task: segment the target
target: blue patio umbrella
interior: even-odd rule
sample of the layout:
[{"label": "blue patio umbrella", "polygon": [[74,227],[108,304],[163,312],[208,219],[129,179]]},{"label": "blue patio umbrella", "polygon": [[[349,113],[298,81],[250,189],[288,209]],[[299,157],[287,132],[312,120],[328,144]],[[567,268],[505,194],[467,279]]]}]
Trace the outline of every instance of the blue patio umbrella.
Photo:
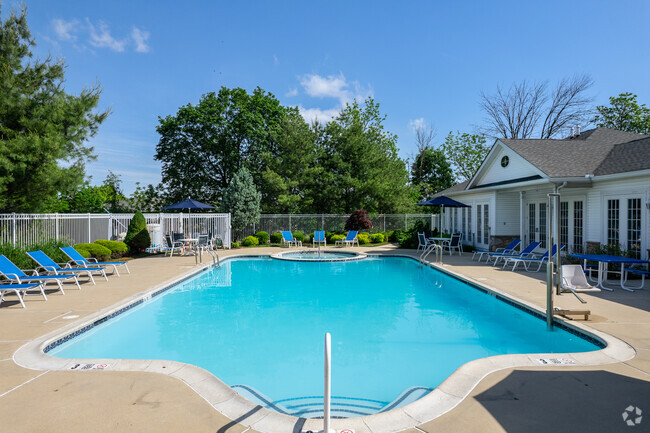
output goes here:
[{"label": "blue patio umbrella", "polygon": [[[191,210],[213,210],[216,208],[211,205],[199,202],[190,198],[188,198],[177,203],[163,207],[162,210],[183,210],[187,209],[190,216],[191,216]],[[192,218],[189,218],[190,223]]]},{"label": "blue patio umbrella", "polygon": [[417,203],[416,205],[421,206],[441,206],[441,213],[444,212],[444,207],[470,207],[470,206],[445,196],[442,195],[421,203]]}]

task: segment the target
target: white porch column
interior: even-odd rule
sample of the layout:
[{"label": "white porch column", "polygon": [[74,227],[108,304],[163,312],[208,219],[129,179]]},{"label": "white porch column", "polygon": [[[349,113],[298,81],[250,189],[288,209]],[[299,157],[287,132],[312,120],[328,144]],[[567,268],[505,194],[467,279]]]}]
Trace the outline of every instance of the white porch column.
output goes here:
[{"label": "white porch column", "polygon": [[519,237],[522,241],[519,245],[520,251],[523,249],[526,242],[524,242],[525,224],[525,191],[520,191],[520,227],[519,231],[520,231]]}]

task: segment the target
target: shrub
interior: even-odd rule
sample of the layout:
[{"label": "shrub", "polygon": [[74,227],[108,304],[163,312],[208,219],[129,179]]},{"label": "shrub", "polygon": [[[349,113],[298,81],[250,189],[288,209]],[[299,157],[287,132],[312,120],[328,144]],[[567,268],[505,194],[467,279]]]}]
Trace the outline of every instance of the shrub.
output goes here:
[{"label": "shrub", "polygon": [[92,257],[91,253],[84,249],[79,248],[79,250],[75,245],[74,249],[84,258],[87,259]]},{"label": "shrub", "polygon": [[18,247],[14,247],[10,244],[0,244],[0,254],[4,255],[21,269],[31,269],[36,265],[26,253],[26,251],[42,251],[58,263],[63,263],[71,260],[58,248],[68,246],[71,244],[65,241],[55,241],[54,239],[30,245],[24,248]]},{"label": "shrub", "polygon": [[366,233],[359,233],[357,236],[357,237],[359,244],[360,245],[369,244],[370,242],[370,235]]},{"label": "shrub", "polygon": [[259,245],[259,241],[257,237],[255,236],[248,236],[242,240],[242,245],[245,246],[255,246]]},{"label": "shrub", "polygon": [[124,242],[107,240],[100,239],[95,241],[95,243],[108,248],[111,252],[111,258],[116,259],[122,257],[128,250],[128,246]]},{"label": "shrub", "polygon": [[338,241],[342,240],[346,238],[346,236],[337,234],[335,234],[331,236],[330,241],[333,245],[336,241]]},{"label": "shrub", "polygon": [[240,245],[238,244],[240,243],[235,241],[231,243],[231,247],[234,248],[239,248]]},{"label": "shrub", "polygon": [[263,231],[259,231],[255,233],[255,236],[258,240],[260,245],[265,245],[268,243],[269,239],[269,235],[267,232]]},{"label": "shrub", "polygon": [[345,226],[345,230],[360,230],[369,229],[373,227],[372,223],[367,217],[367,210],[357,210],[353,212],[347,220]]},{"label": "shrub", "polygon": [[382,233],[374,233],[376,234],[372,234],[370,237],[373,243],[383,243],[384,241],[384,234]]},{"label": "shrub", "polygon": [[293,233],[292,234],[294,238],[295,239],[301,242],[304,242],[305,240],[305,235],[301,232],[298,231]]},{"label": "shrub", "polygon": [[91,256],[95,258],[99,261],[105,261],[111,258],[111,250],[101,245],[94,243],[81,243],[74,245],[75,250],[79,251],[84,250],[88,252]]},{"label": "shrub", "polygon": [[418,232],[425,232],[429,231],[429,224],[422,221],[416,221],[413,227],[406,232],[405,232],[403,237],[400,241],[400,248],[417,248],[419,241],[417,236]]},{"label": "shrub", "polygon": [[281,233],[277,232],[276,233],[272,233],[270,236],[270,239],[271,243],[277,244],[282,243],[283,237]]},{"label": "shrub", "polygon": [[132,252],[141,252],[150,246],[151,240],[146,225],[146,221],[143,215],[140,211],[136,211],[134,216],[130,222],[124,242],[126,243]]},{"label": "shrub", "polygon": [[401,243],[407,236],[407,233],[400,229],[396,229],[398,230],[393,231],[389,238],[389,241]]}]

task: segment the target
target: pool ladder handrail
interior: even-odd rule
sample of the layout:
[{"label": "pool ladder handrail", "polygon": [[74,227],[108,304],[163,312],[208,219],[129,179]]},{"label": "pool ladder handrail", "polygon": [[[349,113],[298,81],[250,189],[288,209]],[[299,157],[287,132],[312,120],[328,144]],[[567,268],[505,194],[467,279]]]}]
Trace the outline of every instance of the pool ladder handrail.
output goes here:
[{"label": "pool ladder handrail", "polygon": [[434,259],[434,263],[442,264],[443,249],[441,245],[433,243],[425,247],[422,253],[419,258],[419,263],[423,265],[426,259],[432,251],[435,252]]},{"label": "pool ladder handrail", "polygon": [[205,251],[211,256],[213,261],[213,265],[220,267],[220,260],[217,252],[210,246],[206,247],[208,248],[197,248],[196,254],[195,257],[195,262],[196,264],[201,263],[203,263],[202,254],[203,256],[203,251]]}]

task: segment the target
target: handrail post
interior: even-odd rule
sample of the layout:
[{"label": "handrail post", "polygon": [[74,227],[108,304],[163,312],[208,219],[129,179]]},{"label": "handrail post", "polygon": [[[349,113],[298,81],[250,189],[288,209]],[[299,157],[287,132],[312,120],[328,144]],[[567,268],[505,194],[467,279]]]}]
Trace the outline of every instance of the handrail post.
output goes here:
[{"label": "handrail post", "polygon": [[12,241],[13,247],[16,247],[16,214],[14,211],[12,214]]},{"label": "handrail post", "polygon": [[331,392],[331,337],[330,333],[325,333],[325,351],[324,355],[325,359],[325,371],[324,394],[324,412],[323,414],[324,426],[323,433],[330,433],[330,414]]}]

